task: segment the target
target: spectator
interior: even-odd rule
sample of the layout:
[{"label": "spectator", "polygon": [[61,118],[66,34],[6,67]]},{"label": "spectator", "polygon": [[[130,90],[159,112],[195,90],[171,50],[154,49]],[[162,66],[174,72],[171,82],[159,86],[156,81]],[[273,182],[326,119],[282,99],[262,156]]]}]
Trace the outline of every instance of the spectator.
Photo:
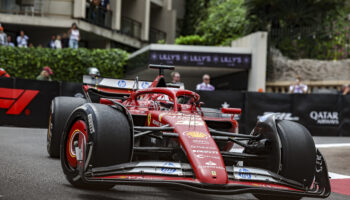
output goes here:
[{"label": "spectator", "polygon": [[47,45],[48,48],[55,49],[56,48],[55,44],[56,36],[54,35],[52,35],[51,39]]},{"label": "spectator", "polygon": [[80,39],[80,34],[76,23],[73,23],[71,29],[69,31],[69,47],[72,48],[77,49],[78,47],[78,42]]},{"label": "spectator", "polygon": [[171,83],[176,84],[180,83],[180,73],[179,72],[175,72],[175,71],[171,73],[172,81]]},{"label": "spectator", "polygon": [[52,76],[53,72],[49,66],[45,66],[42,70],[40,74],[40,75],[37,76],[36,80],[50,81],[52,80],[51,78],[51,74]]},{"label": "spectator", "polygon": [[342,95],[346,95],[350,93],[350,88],[348,84],[344,84],[342,87],[341,93]]},{"label": "spectator", "polygon": [[34,47],[33,43],[29,43],[28,47],[31,48],[33,48]]},{"label": "spectator", "polygon": [[23,30],[22,31],[21,29],[20,34],[17,38],[17,45],[18,47],[22,47],[27,48],[29,37],[26,35],[25,34]]},{"label": "spectator", "polygon": [[69,46],[69,39],[67,35],[67,33],[63,33],[61,41],[62,44],[62,48],[68,48]]},{"label": "spectator", "polygon": [[61,37],[60,35],[57,35],[55,42],[55,45],[56,49],[61,49],[62,48]]},{"label": "spectator", "polygon": [[298,94],[307,93],[308,87],[307,85],[303,84],[300,76],[297,76],[297,78],[294,84],[290,85],[289,90],[290,93]]},{"label": "spectator", "polygon": [[215,89],[215,87],[214,86],[210,84],[210,76],[208,74],[204,74],[202,80],[203,78],[203,82],[199,84],[197,84],[196,89],[196,90],[201,91],[214,91]]},{"label": "spectator", "polygon": [[7,40],[7,36],[5,32],[4,33],[4,29],[0,24],[0,46],[7,46],[8,45]]},{"label": "spectator", "polygon": [[7,38],[8,46],[15,47],[15,45],[12,41],[12,40],[11,36],[7,36]]},{"label": "spectator", "polygon": [[185,89],[184,83],[180,82],[180,74],[179,72],[175,72],[175,71],[171,73],[171,75],[172,79],[171,84],[173,84],[180,87],[181,89]]},{"label": "spectator", "polygon": [[103,7],[105,11],[109,11],[110,9],[110,0],[101,0],[101,2],[100,2],[102,9]]}]

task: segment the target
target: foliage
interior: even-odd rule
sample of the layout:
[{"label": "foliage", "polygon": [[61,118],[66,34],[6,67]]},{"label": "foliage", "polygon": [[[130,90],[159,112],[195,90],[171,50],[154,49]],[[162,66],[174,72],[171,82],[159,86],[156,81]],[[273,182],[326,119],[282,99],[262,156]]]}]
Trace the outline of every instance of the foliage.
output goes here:
[{"label": "foliage", "polygon": [[[247,20],[245,20],[245,9],[243,5],[244,0],[211,0],[209,3],[205,4],[205,1],[198,0],[199,5],[206,4],[201,6],[202,10],[206,5],[207,7],[206,11],[202,11],[207,14],[204,18],[202,14],[196,21],[191,22],[194,30],[187,32],[192,34],[185,37],[181,36],[176,40],[175,44],[198,45],[230,45],[231,41],[237,38],[242,36],[244,27],[247,23]],[[192,3],[195,1],[191,0],[188,3]],[[189,20],[191,21],[191,17]]]},{"label": "foliage", "polygon": [[277,31],[272,30],[269,35],[270,39],[270,44],[275,47],[281,50],[283,54],[291,58],[308,58],[326,60],[335,60],[347,58],[349,57],[348,50],[349,52],[349,33],[350,29],[348,20],[347,19],[347,11],[341,9],[337,18],[332,21],[327,24],[329,25],[324,24],[323,26],[314,26],[307,28],[278,29]]},{"label": "foliage", "polygon": [[230,44],[230,42],[235,39],[242,36],[244,28],[248,21],[245,19],[246,11],[243,5],[244,0],[214,0],[210,2],[208,10],[208,17],[200,23],[196,30],[198,34],[202,34],[208,45],[220,45],[227,44],[228,39]]},{"label": "foliage", "polygon": [[196,30],[196,26],[204,19],[206,18],[207,14],[207,10],[209,2],[209,0],[186,0],[185,3],[185,12],[184,19],[181,24],[181,30],[180,35],[184,36],[189,35],[195,34]]},{"label": "foliage", "polygon": [[175,44],[190,45],[205,45],[205,41],[204,37],[197,35],[190,35],[186,36],[181,36],[177,38],[176,37]]},{"label": "foliage", "polygon": [[320,25],[331,18],[336,17],[339,9],[343,8],[345,1],[346,0],[282,0],[284,1],[277,0],[245,0],[244,4],[247,10],[247,18],[249,19],[250,25],[246,30],[249,32],[254,32],[260,30],[264,30],[280,28],[290,28],[305,27],[312,26],[316,24]]},{"label": "foliage", "polygon": [[114,78],[122,77],[123,73],[123,66],[125,63],[128,55],[125,51],[117,49],[95,49],[91,50],[82,48],[76,49],[72,49],[68,48],[55,50],[47,48],[27,48],[5,47],[0,47],[0,67],[4,68],[11,76],[30,79],[35,79],[45,65],[50,66],[54,73],[52,78],[55,80],[70,81],[82,81],[82,76],[87,73],[87,68],[92,67],[97,67],[100,71],[101,75],[107,77],[116,77]]}]

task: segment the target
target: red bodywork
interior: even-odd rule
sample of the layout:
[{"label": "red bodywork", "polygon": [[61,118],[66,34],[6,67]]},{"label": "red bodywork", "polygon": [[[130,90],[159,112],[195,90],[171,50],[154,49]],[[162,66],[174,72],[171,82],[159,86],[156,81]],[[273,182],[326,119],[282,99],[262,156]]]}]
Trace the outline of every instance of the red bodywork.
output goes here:
[{"label": "red bodywork", "polygon": [[[228,142],[224,149],[220,151],[219,147],[213,138],[207,125],[207,121],[223,122],[232,124],[228,131],[234,133],[238,131],[238,123],[232,116],[241,113],[241,109],[235,108],[222,108],[221,112],[227,114],[231,114],[231,118],[208,117],[204,116],[201,110],[199,101],[200,97],[197,93],[191,91],[163,86],[159,86],[159,82],[164,81],[162,75],[159,75],[148,89],[133,90],[105,88],[97,86],[84,86],[85,91],[92,89],[105,93],[116,93],[129,96],[125,100],[101,98],[100,103],[108,105],[112,105],[116,102],[125,106],[132,116],[144,116],[147,120],[140,126],[158,127],[162,127],[166,125],[174,128],[173,132],[179,137],[171,139],[176,140],[185,153],[194,172],[194,177],[167,175],[131,174],[95,176],[89,178],[89,181],[109,181],[114,183],[131,184],[134,182],[140,184],[140,182],[160,184],[182,184],[195,190],[216,193],[228,193],[232,194],[257,191],[295,194],[302,196],[320,196],[319,193],[309,194],[305,188],[294,186],[287,184],[265,181],[242,180],[234,178],[228,174],[221,152],[230,150],[233,145],[233,142]],[[169,104],[171,108],[163,110],[161,105],[154,104],[155,99],[161,104]],[[185,103],[180,103],[179,98],[184,96],[188,97]],[[323,192],[325,197],[330,194]]]},{"label": "red bodywork", "polygon": [[[240,114],[241,110],[237,108],[223,109],[224,113],[232,114],[232,118],[208,118],[203,116],[198,112],[199,108],[197,103],[200,97],[197,93],[187,90],[163,87],[156,87],[163,76],[158,76],[149,88],[136,91],[98,87],[96,89],[103,92],[109,92],[125,94],[130,94],[129,98],[122,103],[125,107],[126,106],[132,115],[145,115],[147,118],[145,126],[161,126],[168,125],[174,128],[174,132],[178,134],[179,142],[185,151],[193,168],[198,181],[202,183],[215,184],[227,184],[228,180],[225,165],[220,153],[219,149],[208,130],[205,120],[226,121],[232,124],[231,131],[237,130],[238,125],[237,121],[233,118],[233,114]],[[173,108],[166,111],[162,111],[151,107],[151,102],[156,98],[161,98],[167,96],[173,104]],[[185,96],[192,98],[185,104],[181,104],[176,100],[180,96]],[[100,103],[109,105],[113,104],[112,100],[100,98]],[[84,89],[87,90],[92,86],[85,86]],[[142,96],[142,100],[137,99]],[[119,102],[121,100],[113,100]]]}]

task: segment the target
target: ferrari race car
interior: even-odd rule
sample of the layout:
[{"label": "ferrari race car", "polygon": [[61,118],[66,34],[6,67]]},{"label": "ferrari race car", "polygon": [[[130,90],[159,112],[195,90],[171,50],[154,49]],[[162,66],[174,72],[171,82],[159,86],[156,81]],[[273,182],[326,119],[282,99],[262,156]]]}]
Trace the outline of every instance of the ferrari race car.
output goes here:
[{"label": "ferrari race car", "polygon": [[[152,83],[135,81],[133,89],[125,89],[130,83],[124,80],[122,82],[110,79],[103,79],[84,81],[85,99],[73,97],[56,97],[52,102],[48,136],[48,151],[51,157],[60,157],[63,171],[68,181],[75,187],[91,189],[109,189],[118,184],[180,187],[201,193],[228,194],[251,193],[259,199],[299,199],[305,197],[327,198],[330,194],[330,186],[326,163],[321,153],[315,147],[314,141],[307,129],[300,124],[290,121],[278,120],[272,115],[263,116],[258,121],[255,128],[248,134],[238,134],[238,124],[233,115],[242,113],[240,109],[232,108],[222,108],[221,112],[231,117],[221,117],[205,114],[201,107],[200,98],[197,93],[167,85],[164,79],[163,70],[174,67],[152,65],[151,68],[159,69],[159,75]],[[99,103],[92,103],[91,95],[99,96]],[[107,82],[119,85],[119,87],[106,87]],[[148,88],[139,89],[142,85]]]}]

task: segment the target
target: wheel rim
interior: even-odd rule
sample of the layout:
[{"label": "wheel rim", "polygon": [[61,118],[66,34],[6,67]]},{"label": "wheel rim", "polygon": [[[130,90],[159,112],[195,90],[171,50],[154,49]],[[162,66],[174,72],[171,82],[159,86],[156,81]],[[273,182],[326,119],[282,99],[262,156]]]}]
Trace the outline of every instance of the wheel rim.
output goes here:
[{"label": "wheel rim", "polygon": [[52,112],[50,112],[49,119],[49,125],[47,133],[47,143],[48,147],[50,146],[52,134],[52,126],[53,128],[52,121]]},{"label": "wheel rim", "polygon": [[70,130],[66,146],[66,155],[68,163],[69,166],[74,169],[77,167],[77,161],[76,148],[79,148],[82,153],[84,155],[87,136],[87,128],[86,123],[82,120],[77,120],[73,125]]}]

